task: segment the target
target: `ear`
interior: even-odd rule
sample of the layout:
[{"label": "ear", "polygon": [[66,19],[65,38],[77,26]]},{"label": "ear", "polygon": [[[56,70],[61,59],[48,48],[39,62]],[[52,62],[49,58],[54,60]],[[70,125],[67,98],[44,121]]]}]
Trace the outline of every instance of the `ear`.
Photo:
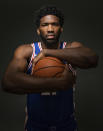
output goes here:
[{"label": "ear", "polygon": [[40,35],[40,32],[38,27],[37,32],[37,34]]}]

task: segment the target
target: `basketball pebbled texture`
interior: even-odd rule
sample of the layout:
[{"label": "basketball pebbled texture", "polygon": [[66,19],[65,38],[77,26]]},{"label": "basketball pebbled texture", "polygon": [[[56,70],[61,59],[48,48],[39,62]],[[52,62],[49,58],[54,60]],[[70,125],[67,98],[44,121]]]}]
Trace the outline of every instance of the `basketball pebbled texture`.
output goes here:
[{"label": "basketball pebbled texture", "polygon": [[48,56],[50,57],[45,57],[39,60],[33,68],[32,75],[38,77],[61,77],[62,74],[64,70],[65,66],[65,64],[60,60],[58,58],[52,57]]}]

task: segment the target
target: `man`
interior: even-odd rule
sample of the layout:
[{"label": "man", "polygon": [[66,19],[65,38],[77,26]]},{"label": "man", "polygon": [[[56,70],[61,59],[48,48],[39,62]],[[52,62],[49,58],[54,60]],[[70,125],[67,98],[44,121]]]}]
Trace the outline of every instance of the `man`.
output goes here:
[{"label": "man", "polygon": [[[53,6],[46,6],[48,7],[41,8],[38,12],[37,19],[36,17],[37,33],[41,38],[41,42],[36,42],[31,44],[23,45],[20,46],[15,50],[13,59],[11,61],[6,71],[2,81],[3,90],[11,93],[22,94],[28,94],[27,97],[27,106],[26,110],[27,114],[27,120],[25,129],[28,131],[75,131],[77,130],[77,126],[74,114],[73,92],[76,76],[75,78],[76,74],[75,68],[87,69],[90,68],[96,67],[98,62],[98,57],[95,52],[88,48],[83,46],[84,45],[79,42],[74,42],[70,43],[66,42],[60,42],[59,40],[61,32],[62,34],[63,28],[64,19],[63,15],[60,10]],[[65,69],[62,76],[59,78],[37,78],[31,75],[32,73],[32,68],[34,68],[36,62],[47,56],[49,56],[56,57],[61,60],[66,64]]]}]

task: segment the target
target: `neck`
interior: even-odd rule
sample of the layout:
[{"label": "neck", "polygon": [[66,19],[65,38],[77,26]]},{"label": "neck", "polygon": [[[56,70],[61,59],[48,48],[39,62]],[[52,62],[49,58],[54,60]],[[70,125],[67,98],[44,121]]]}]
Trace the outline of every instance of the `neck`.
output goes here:
[{"label": "neck", "polygon": [[58,49],[60,45],[60,42],[59,41],[55,43],[46,43],[42,41],[41,42],[42,48],[45,49]]}]

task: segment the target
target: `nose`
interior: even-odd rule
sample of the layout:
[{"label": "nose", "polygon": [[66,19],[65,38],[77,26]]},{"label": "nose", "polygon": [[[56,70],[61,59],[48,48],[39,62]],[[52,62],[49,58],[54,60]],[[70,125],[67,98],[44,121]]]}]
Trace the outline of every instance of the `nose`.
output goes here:
[{"label": "nose", "polygon": [[48,32],[53,32],[54,30],[53,26],[50,24],[48,26]]}]

